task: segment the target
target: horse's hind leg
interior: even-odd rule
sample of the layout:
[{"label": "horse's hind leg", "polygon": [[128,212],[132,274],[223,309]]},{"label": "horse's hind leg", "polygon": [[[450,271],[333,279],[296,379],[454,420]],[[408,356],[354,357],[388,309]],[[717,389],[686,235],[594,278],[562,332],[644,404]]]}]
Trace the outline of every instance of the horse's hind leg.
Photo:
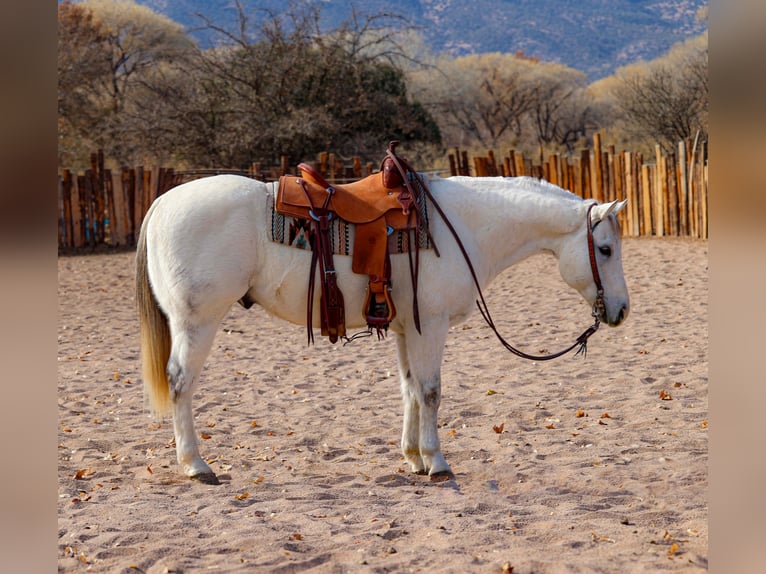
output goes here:
[{"label": "horse's hind leg", "polygon": [[404,418],[402,440],[402,450],[406,460],[410,463],[413,472],[435,474],[450,473],[451,469],[441,452],[437,426],[437,419],[441,398],[441,387],[440,370],[443,351],[448,326],[445,320],[444,324],[423,325],[423,332],[427,332],[429,336],[422,336],[413,329],[409,329],[406,335],[397,337],[400,373],[404,406]]},{"label": "horse's hind leg", "polygon": [[167,367],[167,371],[171,397],[173,402],[173,421],[177,455],[177,459],[186,476],[208,483],[217,484],[218,480],[210,467],[200,456],[194,426],[192,406],[192,396],[205,360],[211,348],[218,322],[192,326],[187,323],[174,325],[170,323],[172,342],[171,352]]}]

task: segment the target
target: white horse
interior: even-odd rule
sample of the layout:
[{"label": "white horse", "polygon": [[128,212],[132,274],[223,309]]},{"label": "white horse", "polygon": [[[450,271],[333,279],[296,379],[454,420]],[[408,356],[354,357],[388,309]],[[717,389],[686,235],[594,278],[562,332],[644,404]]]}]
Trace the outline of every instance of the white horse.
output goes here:
[{"label": "white horse", "polygon": [[[240,176],[220,175],[184,183],[159,197],[152,205],[142,225],[137,250],[137,297],[140,316],[144,390],[156,415],[172,411],[178,461],[187,476],[209,483],[218,483],[215,474],[200,456],[193,425],[192,395],[219,324],[236,301],[247,307],[256,302],[272,315],[305,326],[311,252],[272,242],[270,235],[269,197],[275,186]],[[481,289],[511,265],[535,253],[549,252],[557,257],[561,278],[593,306],[598,296],[587,243],[590,225],[595,262],[603,288],[603,305],[595,305],[600,320],[614,327],[628,315],[629,299],[622,268],[620,226],[615,216],[626,201],[597,204],[548,183],[530,178],[487,178],[455,177],[430,179],[428,187],[457,232],[474,267]],[[451,469],[441,452],[436,425],[441,396],[440,368],[449,327],[465,320],[474,309],[478,292],[466,262],[445,222],[432,209],[429,214],[433,239],[440,253],[421,249],[418,294],[421,335],[414,325],[408,255],[391,255],[393,298],[398,313],[390,326],[396,337],[404,417],[401,448],[414,473],[451,474]],[[346,321],[348,328],[364,327],[363,305],[368,277],[351,273],[351,256],[334,256],[338,282],[345,299]],[[319,303],[314,304],[314,327],[319,327]]]}]

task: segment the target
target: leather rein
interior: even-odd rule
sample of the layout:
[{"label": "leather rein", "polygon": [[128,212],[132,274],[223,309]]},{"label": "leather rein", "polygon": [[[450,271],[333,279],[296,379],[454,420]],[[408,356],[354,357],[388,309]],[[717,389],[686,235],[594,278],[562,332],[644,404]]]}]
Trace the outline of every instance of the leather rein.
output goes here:
[{"label": "leather rein", "polygon": [[[588,340],[598,329],[600,325],[600,318],[604,312],[604,293],[596,259],[593,232],[595,225],[591,226],[590,217],[591,211],[596,204],[591,204],[588,208],[586,217],[588,250],[591,269],[594,281],[597,288],[597,297],[593,305],[592,312],[595,321],[593,325],[589,327],[568,347],[555,353],[543,355],[532,355],[519,350],[506,340],[499,332],[492,318],[481,289],[476,272],[468,254],[457,232],[419,174],[413,170],[405,160],[396,155],[393,151],[394,145],[389,147],[387,154],[391,157],[412,197],[420,199],[421,195],[416,193],[412,186],[412,177],[445,223],[456,242],[468,266],[478,293],[477,306],[484,320],[494,333],[500,342],[508,351],[521,358],[537,361],[545,361],[557,358],[579,347],[574,356],[581,354],[586,357]],[[415,283],[415,298],[417,293]],[[415,310],[417,305],[415,299]]]}]

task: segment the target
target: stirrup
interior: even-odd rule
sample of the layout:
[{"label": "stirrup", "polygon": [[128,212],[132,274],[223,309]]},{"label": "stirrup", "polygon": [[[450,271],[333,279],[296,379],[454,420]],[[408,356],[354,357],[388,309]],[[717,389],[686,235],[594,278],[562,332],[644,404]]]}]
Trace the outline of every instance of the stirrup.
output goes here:
[{"label": "stirrup", "polygon": [[387,331],[389,325],[396,315],[396,310],[391,297],[391,287],[388,281],[375,282],[369,281],[366,298],[363,308],[368,327],[376,329],[380,337],[383,331]]}]

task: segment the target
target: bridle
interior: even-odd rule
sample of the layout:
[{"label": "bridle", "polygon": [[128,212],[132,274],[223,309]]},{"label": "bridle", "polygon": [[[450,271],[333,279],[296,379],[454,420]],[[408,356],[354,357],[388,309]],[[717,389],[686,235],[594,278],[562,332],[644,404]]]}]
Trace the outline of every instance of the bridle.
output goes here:
[{"label": "bridle", "polygon": [[591,210],[597,205],[594,203],[589,206],[586,217],[587,233],[587,239],[590,265],[592,274],[597,290],[597,297],[593,304],[592,315],[597,319],[601,316],[605,316],[604,290],[602,284],[596,259],[593,232],[599,221],[592,225],[590,216]]},{"label": "bridle", "polygon": [[471,263],[461,244],[461,249],[468,264],[479,294],[477,306],[485,321],[505,348],[512,353],[522,358],[537,361],[545,361],[557,358],[569,352],[577,347],[578,349],[574,356],[582,354],[585,359],[587,355],[587,340],[600,328],[600,317],[605,313],[604,294],[596,259],[593,232],[596,225],[591,226],[590,214],[595,204],[591,204],[587,211],[586,219],[589,260],[593,277],[597,290],[597,296],[592,308],[592,314],[595,322],[579,336],[572,345],[555,353],[544,355],[531,355],[516,348],[507,341],[498,331],[491,316]]},{"label": "bridle", "polygon": [[[482,292],[477,275],[467,252],[455,229],[419,174],[413,170],[405,160],[393,154],[390,148],[389,155],[393,157],[395,165],[401,174],[406,186],[414,198],[421,198],[423,194],[427,197],[446,225],[456,242],[468,266],[478,293],[477,306],[484,320],[493,331],[500,342],[507,350],[515,355],[525,359],[537,361],[545,361],[557,358],[569,352],[577,347],[576,356],[582,353],[585,358],[587,354],[587,341],[598,329],[600,325],[600,319],[605,313],[604,292],[596,259],[593,231],[598,223],[591,225],[590,215],[595,203],[589,206],[586,215],[587,241],[591,270],[597,290],[597,296],[592,308],[592,315],[594,319],[594,324],[587,328],[575,341],[572,345],[556,353],[544,355],[532,355],[524,352],[511,345],[499,332],[492,318]],[[417,193],[413,187],[415,183],[422,193]]]}]

